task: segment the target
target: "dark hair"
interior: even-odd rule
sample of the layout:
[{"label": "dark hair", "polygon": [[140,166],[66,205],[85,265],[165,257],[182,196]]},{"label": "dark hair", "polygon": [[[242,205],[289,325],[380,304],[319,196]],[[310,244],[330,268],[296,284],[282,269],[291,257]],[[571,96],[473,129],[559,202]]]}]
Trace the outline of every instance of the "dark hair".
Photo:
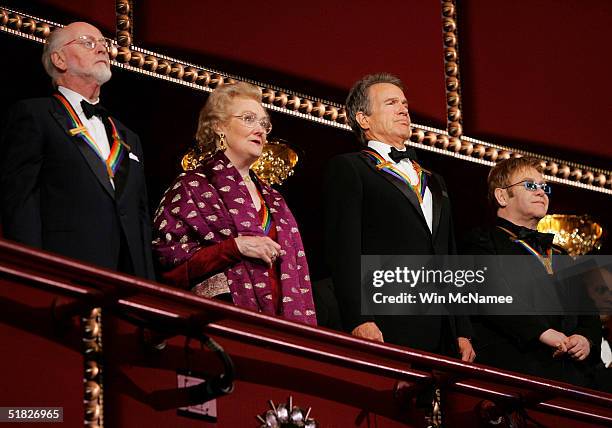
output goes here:
[{"label": "dark hair", "polygon": [[[512,176],[515,172],[532,168],[542,174],[544,170],[544,161],[533,157],[519,157],[517,158],[511,158],[498,162],[490,171],[487,178],[488,188],[488,197],[490,202],[497,208],[501,207],[495,197],[495,189],[505,187],[511,185],[510,180]],[[512,189],[508,188],[508,195],[513,196]]]},{"label": "dark hair", "polygon": [[349,125],[357,136],[362,144],[366,144],[367,140],[363,130],[356,120],[356,113],[361,112],[367,115],[371,115],[371,103],[369,97],[369,88],[373,85],[381,83],[388,83],[396,86],[404,90],[403,84],[399,78],[389,73],[377,73],[364,76],[358,81],[354,85],[349,92],[346,101],[346,106]]}]

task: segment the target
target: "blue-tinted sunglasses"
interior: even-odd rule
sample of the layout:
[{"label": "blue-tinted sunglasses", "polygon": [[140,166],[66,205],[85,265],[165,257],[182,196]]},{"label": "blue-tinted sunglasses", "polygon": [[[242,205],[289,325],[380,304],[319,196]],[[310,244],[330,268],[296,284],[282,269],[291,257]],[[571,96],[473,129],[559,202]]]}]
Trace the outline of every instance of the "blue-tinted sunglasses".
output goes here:
[{"label": "blue-tinted sunglasses", "polygon": [[533,181],[525,180],[518,182],[502,188],[502,189],[506,189],[521,184],[529,191],[535,192],[539,189],[543,190],[546,195],[551,195],[552,191],[552,187],[546,183],[537,183]]}]

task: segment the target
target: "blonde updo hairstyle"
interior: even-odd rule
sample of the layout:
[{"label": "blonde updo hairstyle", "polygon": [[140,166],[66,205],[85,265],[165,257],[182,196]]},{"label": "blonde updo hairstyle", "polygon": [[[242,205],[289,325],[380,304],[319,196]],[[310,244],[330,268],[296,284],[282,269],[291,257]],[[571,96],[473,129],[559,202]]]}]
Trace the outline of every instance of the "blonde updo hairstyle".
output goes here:
[{"label": "blonde updo hairstyle", "polygon": [[211,155],[218,151],[220,140],[220,136],[216,130],[217,126],[228,122],[231,118],[231,106],[234,100],[241,98],[250,99],[262,103],[262,92],[260,88],[254,85],[244,82],[235,82],[237,83],[225,84],[215,89],[209,97],[200,112],[197,131],[195,136],[196,140],[196,145],[195,150],[197,155],[206,157]]}]

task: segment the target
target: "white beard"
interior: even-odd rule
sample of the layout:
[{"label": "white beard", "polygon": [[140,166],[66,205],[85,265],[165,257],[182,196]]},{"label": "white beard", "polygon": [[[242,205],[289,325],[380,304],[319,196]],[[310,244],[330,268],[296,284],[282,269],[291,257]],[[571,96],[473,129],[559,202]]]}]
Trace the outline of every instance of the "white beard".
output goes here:
[{"label": "white beard", "polygon": [[91,74],[92,76],[97,82],[100,86],[109,81],[112,75],[110,68],[105,66],[106,67],[96,67],[96,68]]},{"label": "white beard", "polygon": [[93,68],[87,70],[76,65],[77,64],[72,64],[69,68],[72,74],[86,79],[93,78],[100,86],[105,83],[111,78],[112,74],[110,70],[110,66],[102,63],[96,63]]}]

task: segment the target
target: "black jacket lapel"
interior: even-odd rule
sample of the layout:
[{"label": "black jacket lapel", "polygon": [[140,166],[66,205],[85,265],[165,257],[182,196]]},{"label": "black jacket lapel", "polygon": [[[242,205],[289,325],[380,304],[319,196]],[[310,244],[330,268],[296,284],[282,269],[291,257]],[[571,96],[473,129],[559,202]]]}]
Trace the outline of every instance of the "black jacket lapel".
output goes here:
[{"label": "black jacket lapel", "polygon": [[[122,159],[115,173],[114,180],[115,188],[118,201],[127,185],[129,177],[130,162],[129,155],[129,149],[124,146],[125,151]],[[124,130],[118,129],[119,134],[121,139],[127,144],[126,137]],[[116,126],[119,127],[116,121],[114,121]]]},{"label": "black jacket lapel", "polygon": [[440,224],[443,203],[443,199],[448,197],[446,190],[442,189],[442,188],[438,179],[434,174],[430,174],[429,179],[428,186],[431,192],[432,196],[432,236],[435,238],[437,232]]},{"label": "black jacket lapel", "polygon": [[416,194],[406,184],[386,173],[378,169],[373,161],[366,155],[362,153],[361,157],[366,164],[374,171],[379,174],[383,177],[390,183],[398,189],[408,200],[414,208],[416,210],[417,214],[422,221],[424,227],[429,231],[429,229],[420,204]]},{"label": "black jacket lapel", "polygon": [[57,109],[51,113],[65,132],[70,141],[77,146],[92,171],[102,186],[108,193],[111,198],[115,199],[115,192],[110,182],[104,161],[94,152],[82,138],[70,135],[69,128],[68,118],[65,111],[61,111],[61,109]]}]

